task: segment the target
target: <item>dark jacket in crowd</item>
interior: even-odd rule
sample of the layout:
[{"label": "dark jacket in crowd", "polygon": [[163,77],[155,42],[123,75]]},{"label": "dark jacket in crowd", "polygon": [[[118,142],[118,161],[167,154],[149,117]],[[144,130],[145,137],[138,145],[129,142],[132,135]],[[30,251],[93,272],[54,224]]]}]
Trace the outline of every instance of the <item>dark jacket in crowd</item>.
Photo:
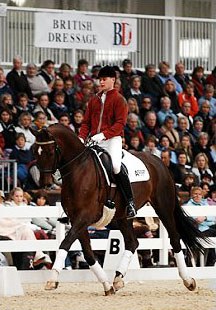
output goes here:
[{"label": "dark jacket in crowd", "polygon": [[27,94],[29,99],[33,99],[33,95],[31,89],[29,85],[26,77],[22,70],[19,76],[18,72],[14,69],[13,69],[8,73],[6,78],[9,85],[12,89],[16,98],[19,93],[25,93]]}]

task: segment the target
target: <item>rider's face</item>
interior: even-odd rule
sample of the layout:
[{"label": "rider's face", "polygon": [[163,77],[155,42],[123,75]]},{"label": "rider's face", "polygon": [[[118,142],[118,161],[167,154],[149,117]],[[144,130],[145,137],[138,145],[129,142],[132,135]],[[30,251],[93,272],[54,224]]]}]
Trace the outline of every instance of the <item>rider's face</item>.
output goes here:
[{"label": "rider's face", "polygon": [[109,90],[113,89],[115,81],[115,78],[111,77],[101,77],[100,80],[100,86],[102,91],[105,92],[109,91]]}]

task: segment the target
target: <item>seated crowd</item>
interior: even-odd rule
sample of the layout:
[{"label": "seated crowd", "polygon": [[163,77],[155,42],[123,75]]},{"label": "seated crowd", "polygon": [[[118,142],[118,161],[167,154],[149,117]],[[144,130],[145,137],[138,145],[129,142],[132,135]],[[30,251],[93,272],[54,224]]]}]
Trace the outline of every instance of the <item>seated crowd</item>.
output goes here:
[{"label": "seated crowd", "polygon": [[[123,139],[123,149],[149,152],[162,160],[169,170],[177,188],[181,202],[185,202],[189,199],[190,203],[197,204],[193,189],[202,190],[203,200],[207,204],[216,205],[216,72],[215,67],[210,75],[205,76],[203,66],[196,66],[191,75],[185,73],[184,64],[180,62],[176,64],[174,73],[170,72],[169,62],[163,61],[159,64],[158,71],[155,65],[151,64],[146,65],[144,72],[133,68],[131,59],[125,59],[122,63],[122,69],[114,65],[117,77],[114,87],[124,96],[128,106],[128,116]],[[0,67],[0,159],[13,159],[17,160],[18,191],[22,197],[22,203],[29,204],[24,198],[23,193],[33,190],[38,190],[41,196],[33,198],[36,205],[47,205],[47,196],[40,192],[39,178],[40,174],[33,156],[32,149],[35,139],[29,128],[39,130],[55,123],[60,123],[68,127],[78,135],[89,100],[101,90],[98,76],[101,66],[97,65],[93,66],[90,73],[88,69],[88,62],[84,58],[78,61],[77,71],[73,75],[73,70],[69,64],[63,62],[57,71],[53,60],[46,60],[39,69],[33,62],[27,66],[24,74],[21,57],[17,56],[13,60],[13,68],[6,74]],[[38,238],[50,238],[54,236],[56,222],[52,219],[31,219],[25,227],[25,231],[17,237],[24,240],[29,235],[31,239]],[[146,218],[141,224],[135,221],[134,226],[137,231],[137,236],[150,237],[157,235],[155,225],[158,229],[158,224],[152,219]],[[51,261],[49,254],[37,253],[30,255],[34,266],[39,266],[42,260],[44,265],[49,265]],[[0,237],[14,239],[13,231],[7,234],[2,229],[6,224],[15,228],[20,225],[16,220],[10,219],[12,223],[0,223]],[[9,203],[1,201],[0,205],[18,205],[13,196],[17,189],[13,189],[8,198]],[[204,226],[215,226],[215,222],[203,217]],[[197,218],[198,228],[202,226],[201,218]],[[51,184],[51,188],[59,188],[56,184]],[[93,236],[94,229],[88,232]],[[2,191],[2,200],[5,195]],[[104,234],[104,228],[100,234]]]}]

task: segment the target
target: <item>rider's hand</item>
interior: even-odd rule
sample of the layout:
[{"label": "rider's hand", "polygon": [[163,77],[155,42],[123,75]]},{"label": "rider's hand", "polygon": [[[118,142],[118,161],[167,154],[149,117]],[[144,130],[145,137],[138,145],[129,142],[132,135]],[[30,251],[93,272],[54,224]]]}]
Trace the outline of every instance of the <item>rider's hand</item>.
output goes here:
[{"label": "rider's hand", "polygon": [[79,140],[84,144],[84,139],[80,137],[79,136]]},{"label": "rider's hand", "polygon": [[99,143],[104,140],[106,139],[106,138],[103,133],[98,133],[100,134],[97,134],[92,137],[91,136],[91,140],[97,143]]}]

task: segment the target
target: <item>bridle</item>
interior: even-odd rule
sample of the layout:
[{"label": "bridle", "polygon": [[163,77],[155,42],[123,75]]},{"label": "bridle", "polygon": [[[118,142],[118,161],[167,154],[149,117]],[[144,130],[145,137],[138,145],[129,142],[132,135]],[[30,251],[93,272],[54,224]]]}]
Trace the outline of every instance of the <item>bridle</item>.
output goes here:
[{"label": "bridle", "polygon": [[[39,167],[40,172],[45,173],[55,173],[57,169],[62,170],[69,165],[89,151],[90,149],[89,147],[85,147],[85,149],[80,153],[76,156],[64,164],[60,166],[59,165],[61,150],[56,141],[54,139],[47,141],[40,142],[42,141],[35,141],[35,144],[40,146],[43,145],[47,145],[54,144],[55,146],[55,158],[53,166],[51,169],[42,169]],[[70,171],[63,175],[61,174],[61,178],[63,178],[71,173],[71,169]]]}]

